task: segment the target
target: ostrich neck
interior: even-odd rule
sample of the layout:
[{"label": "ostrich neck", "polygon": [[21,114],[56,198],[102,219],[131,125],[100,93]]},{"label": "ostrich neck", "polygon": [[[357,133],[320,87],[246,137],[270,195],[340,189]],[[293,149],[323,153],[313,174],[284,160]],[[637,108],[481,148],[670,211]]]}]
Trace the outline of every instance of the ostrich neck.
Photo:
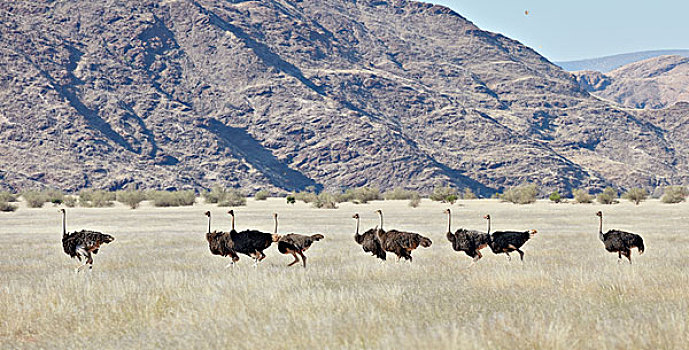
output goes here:
[{"label": "ostrich neck", "polygon": [[277,216],[274,216],[274,234],[277,234],[278,222],[278,220]]},{"label": "ostrich neck", "polygon": [[357,216],[356,221],[356,230],[355,235],[359,235],[359,228],[360,220]]},{"label": "ostrich neck", "polygon": [[448,212],[448,233],[451,233],[451,213]]},{"label": "ostrich neck", "polygon": [[208,233],[211,233],[211,217],[209,214],[208,219]]},{"label": "ostrich neck", "polygon": [[383,216],[382,212],[379,212],[380,222],[380,230],[383,230]]},{"label": "ostrich neck", "polygon": [[490,216],[487,220],[488,224],[487,231],[488,234],[490,234],[491,222]]},{"label": "ostrich neck", "polygon": [[62,212],[62,221],[63,235],[64,237],[67,233],[66,232],[66,216],[65,212]]},{"label": "ostrich neck", "polygon": [[599,225],[599,238],[602,242],[603,241],[603,237],[602,224],[603,220],[602,216],[600,216]]},{"label": "ostrich neck", "polygon": [[231,227],[233,232],[235,229],[235,218],[234,214],[232,214],[231,223],[232,226]]}]

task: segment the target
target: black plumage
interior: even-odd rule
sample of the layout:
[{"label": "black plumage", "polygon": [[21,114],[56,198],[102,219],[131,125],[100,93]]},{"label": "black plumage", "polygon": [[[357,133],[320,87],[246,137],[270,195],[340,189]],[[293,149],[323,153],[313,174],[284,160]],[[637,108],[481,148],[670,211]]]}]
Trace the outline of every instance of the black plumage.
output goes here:
[{"label": "black plumage", "polygon": [[467,255],[473,259],[472,264],[482,258],[481,250],[490,244],[491,238],[488,233],[484,233],[474,230],[470,230],[462,228],[458,229],[455,233],[451,233],[451,213],[450,209],[446,209],[445,212],[448,216],[448,230],[446,234],[447,239],[452,243],[452,248],[456,251],[462,251]]},{"label": "black plumage", "polygon": [[488,244],[494,254],[505,253],[510,261],[511,259],[509,253],[514,251],[518,252],[522,261],[523,261],[524,253],[520,248],[531,238],[538,232],[534,229],[526,231],[497,231],[490,234],[490,215],[486,215],[485,217],[488,221],[488,232],[492,241]]},{"label": "black plumage", "polygon": [[432,244],[432,240],[417,233],[395,230],[385,231],[383,228],[383,215],[381,210],[376,210],[380,218],[380,227],[377,231],[377,235],[379,238],[383,248],[385,251],[395,253],[399,259],[403,258],[410,261],[414,261],[411,255],[411,252],[420,246],[423,247],[430,247]]},{"label": "black plumage", "polygon": [[[255,266],[265,258],[264,250],[270,247],[271,244],[278,241],[279,237],[276,233],[272,234],[256,230],[246,230],[239,232],[235,231],[234,226],[234,213],[231,209],[228,213],[232,216],[232,230],[229,235],[233,245],[233,249],[237,252],[253,258]],[[274,229],[277,230],[277,225]]]},{"label": "black plumage", "polygon": [[370,252],[374,256],[382,260],[386,260],[386,253],[382,246],[380,239],[377,234],[378,230],[377,228],[370,229],[363,233],[364,234],[359,234],[360,218],[358,212],[352,216],[356,221],[356,230],[354,238],[357,243],[362,246],[363,252]]},{"label": "black plumage", "polygon": [[208,230],[206,234],[206,238],[209,244],[209,248],[212,254],[224,257],[230,256],[231,262],[226,267],[232,266],[240,259],[233,247],[233,243],[230,238],[230,233],[221,231],[215,231],[211,232],[211,214],[208,210],[205,214],[208,218]]},{"label": "black plumage", "polygon": [[613,253],[618,252],[618,261],[620,261],[623,255],[628,259],[630,264],[632,263],[631,256],[631,248],[637,248],[640,255],[644,253],[645,247],[642,237],[638,234],[612,229],[603,234],[602,225],[603,216],[601,211],[598,211],[595,215],[599,217],[599,239],[604,243],[605,249],[609,252]]},{"label": "black plumage", "polygon": [[85,262],[76,269],[77,272],[84,268],[88,264],[90,269],[93,267],[93,255],[97,254],[102,245],[114,241],[114,237],[110,235],[95,231],[88,230],[84,230],[67,233],[66,228],[66,212],[64,209],[60,209],[62,216],[62,222],[63,230],[62,241],[63,251],[72,258],[77,258],[80,262],[85,257]]}]

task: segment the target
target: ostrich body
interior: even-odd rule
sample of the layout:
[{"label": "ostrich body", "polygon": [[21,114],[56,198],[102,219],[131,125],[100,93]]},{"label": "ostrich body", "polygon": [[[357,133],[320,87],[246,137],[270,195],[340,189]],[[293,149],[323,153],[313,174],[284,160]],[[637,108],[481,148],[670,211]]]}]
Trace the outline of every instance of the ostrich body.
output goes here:
[{"label": "ostrich body", "polygon": [[[292,233],[285,235],[279,236],[278,243],[278,249],[281,254],[290,254],[294,257],[294,261],[287,266],[291,266],[299,262],[298,254],[301,256],[304,269],[306,266],[306,257],[303,253],[310,248],[314,241],[318,241],[325,238],[322,234],[306,235]],[[277,228],[278,224],[277,220],[278,216],[277,213],[274,213],[275,228],[274,235],[277,235]]]},{"label": "ostrich body", "polygon": [[66,228],[66,212],[64,209],[60,209],[62,216],[62,226],[63,230],[62,243],[64,252],[72,258],[77,258],[80,262],[84,257],[85,259],[84,263],[76,268],[76,272],[80,271],[88,264],[90,269],[92,269],[93,263],[93,255],[97,254],[101,246],[102,245],[114,241],[114,237],[110,235],[95,231],[88,230],[84,230],[67,233]]},{"label": "ostrich body", "polygon": [[448,215],[448,230],[446,234],[447,239],[452,243],[452,248],[456,251],[462,251],[467,255],[472,258],[472,265],[483,257],[480,250],[488,246],[492,240],[488,233],[484,233],[474,230],[470,230],[462,228],[457,230],[454,234],[451,230],[451,213],[450,209],[447,209],[443,212]]},{"label": "ostrich body", "polygon": [[258,262],[262,261],[265,257],[263,250],[267,249],[273,242],[277,242],[280,237],[276,234],[272,234],[256,230],[245,230],[240,232],[234,231],[234,212],[231,210],[227,212],[232,216],[232,231],[228,234],[233,244],[233,249],[237,252],[248,256],[254,258],[254,266],[257,266]]},{"label": "ostrich body", "polygon": [[378,236],[378,231],[377,227],[372,229],[367,230],[364,234],[359,234],[360,218],[359,214],[355,213],[352,217],[356,220],[356,230],[354,238],[357,243],[362,246],[364,252],[371,252],[373,256],[375,256],[380,259],[384,261],[386,260],[386,253],[382,246],[381,240]]},{"label": "ostrich body", "polygon": [[490,226],[491,218],[489,214],[483,217],[488,220],[488,233],[491,239],[489,246],[495,254],[505,253],[510,261],[511,259],[509,253],[514,251],[518,252],[522,261],[523,261],[524,253],[520,248],[531,238],[538,232],[534,229],[526,231],[498,231],[490,234]]},{"label": "ostrich body", "polygon": [[377,210],[380,220],[380,228],[376,231],[379,237],[383,248],[386,251],[395,253],[399,259],[403,258],[412,262],[411,252],[420,246],[425,247],[431,247],[432,241],[428,238],[416,233],[395,230],[385,231],[383,228],[383,215],[381,210]]},{"label": "ostrich body", "polygon": [[[208,230],[206,234],[206,238],[209,244],[209,248],[212,254],[224,257],[229,256],[231,257],[231,262],[225,267],[233,266],[240,259],[234,249],[234,245],[230,238],[230,233],[219,231],[215,231],[211,232],[211,215],[210,211],[206,211],[205,214],[208,218]],[[234,219],[233,221],[233,232],[234,230]]]},{"label": "ostrich body", "polygon": [[623,255],[628,259],[630,264],[632,263],[631,256],[631,248],[637,248],[640,255],[644,253],[645,249],[644,243],[642,237],[638,234],[612,229],[603,234],[602,227],[603,216],[601,211],[598,211],[595,215],[599,217],[599,239],[604,243],[606,251],[613,253],[618,252],[618,263],[622,258]]}]

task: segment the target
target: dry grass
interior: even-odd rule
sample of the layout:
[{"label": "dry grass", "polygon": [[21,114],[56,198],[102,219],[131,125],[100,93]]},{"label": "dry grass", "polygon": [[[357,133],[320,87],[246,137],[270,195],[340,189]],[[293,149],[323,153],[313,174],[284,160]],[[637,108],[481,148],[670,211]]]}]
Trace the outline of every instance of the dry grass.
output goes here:
[{"label": "dry grass", "polygon": [[[482,214],[491,213],[495,230],[538,228],[538,236],[525,245],[525,263],[485,252],[485,258],[468,270],[469,257],[452,251],[444,237],[446,218],[441,211],[448,205],[424,200],[418,209],[408,209],[406,201],[373,202],[362,206],[344,202],[337,210],[317,210],[303,203],[288,206],[283,199],[271,199],[236,209],[238,230],[249,227],[272,231],[271,212],[281,213],[281,232],[324,233],[326,238],[308,250],[309,268],[285,267],[293,258],[279,254],[274,246],[266,251],[268,258],[255,270],[243,255],[237,268],[225,270],[226,259],[210,255],[205,238],[205,209],[215,213],[214,229],[229,228],[229,219],[222,208],[202,204],[181,208],[155,208],[146,202],[135,212],[120,204],[110,209],[68,209],[68,230],[90,228],[115,235],[116,240],[95,257],[94,271],[74,274],[76,263],[61,252],[59,215],[56,208],[28,209],[23,206],[15,213],[0,213],[0,347],[6,349],[158,348],[181,349],[251,348],[356,349],[446,348],[465,349],[503,348],[518,349],[681,349],[689,342],[689,302],[688,247],[689,204],[666,205],[653,200],[638,205],[555,204],[542,201],[524,207],[490,200],[461,201],[453,206],[454,224],[485,230]],[[364,229],[375,225],[377,207],[386,213],[386,227],[413,230],[431,236],[434,246],[414,252],[414,264],[391,261],[381,264],[353,242],[354,212],[360,212]],[[643,234],[648,251],[640,257],[634,252],[634,265],[616,263],[617,257],[606,252],[597,237],[596,211],[605,212],[605,228],[621,228]]]}]

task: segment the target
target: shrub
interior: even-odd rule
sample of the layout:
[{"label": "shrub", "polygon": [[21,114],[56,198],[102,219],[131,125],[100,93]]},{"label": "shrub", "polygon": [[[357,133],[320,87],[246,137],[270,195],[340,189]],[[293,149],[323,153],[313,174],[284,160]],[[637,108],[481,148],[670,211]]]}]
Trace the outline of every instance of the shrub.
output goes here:
[{"label": "shrub", "polygon": [[517,204],[528,204],[532,203],[536,201],[536,197],[538,193],[538,187],[534,184],[530,184],[511,188],[504,192],[500,197],[500,200]]},{"label": "shrub", "polygon": [[139,207],[140,203],[146,199],[146,194],[141,191],[137,191],[130,190],[126,191],[116,191],[116,200],[121,203],[128,205],[131,209],[135,209]]},{"label": "shrub", "polygon": [[597,201],[602,204],[612,204],[619,203],[619,201],[617,201],[618,195],[617,191],[614,188],[610,187],[606,187],[603,192],[599,193],[597,197]]},{"label": "shrub", "polygon": [[64,201],[64,196],[63,192],[57,189],[49,189],[42,191],[42,192],[45,198],[46,202],[48,202],[58,205],[62,204]]},{"label": "shrub", "polygon": [[79,202],[80,206],[85,207],[92,207],[96,208],[109,207],[113,205],[113,201],[117,198],[114,192],[107,191],[103,190],[90,190],[82,190],[79,194]]},{"label": "shrub", "polygon": [[623,198],[635,203],[637,205],[641,202],[646,200],[648,196],[648,192],[645,189],[641,188],[633,188],[624,193],[622,197]]},{"label": "shrub", "polygon": [[356,203],[360,203],[364,204],[369,202],[369,201],[381,199],[380,189],[376,187],[360,187],[362,188],[351,189],[347,189],[343,194],[334,195],[334,200],[337,202],[346,202],[350,201]]},{"label": "shrub", "polygon": [[477,199],[477,197],[470,188],[466,187],[464,190],[464,192],[462,198],[465,200],[472,200]]},{"label": "shrub", "polygon": [[447,186],[442,187],[438,187],[434,188],[433,193],[428,197],[434,201],[439,201],[445,203],[449,203],[453,204],[458,198],[457,193],[457,189]]},{"label": "shrub", "polygon": [[33,208],[39,208],[43,207],[44,203],[46,202],[46,198],[44,194],[42,192],[34,191],[29,191],[22,193],[22,196],[26,202],[28,207]]},{"label": "shrub", "polygon": [[413,208],[417,208],[420,204],[421,200],[421,196],[417,193],[413,193],[415,194],[409,199],[408,205]]},{"label": "shrub", "polygon": [[315,208],[328,209],[337,209],[337,205],[336,198],[333,194],[323,192],[317,196],[315,201],[312,202],[312,206]]},{"label": "shrub", "polygon": [[289,204],[295,204],[296,200],[295,196],[293,195],[288,195],[286,198],[286,202]]},{"label": "shrub", "polygon": [[682,202],[686,200],[687,196],[689,196],[689,192],[686,187],[682,186],[666,186],[661,200],[664,203],[670,203],[668,204],[678,203]]},{"label": "shrub", "polygon": [[4,201],[0,200],[0,212],[12,212],[16,210],[17,208],[17,206],[10,204],[6,201]]},{"label": "shrub", "polygon": [[77,204],[77,198],[73,196],[69,195],[64,196],[64,200],[63,204],[64,204],[68,207],[72,208],[76,206]]},{"label": "shrub", "polygon": [[225,193],[224,199],[220,202],[218,204],[219,207],[229,207],[242,206],[246,205],[246,197],[237,189],[228,189]]},{"label": "shrub", "polygon": [[258,191],[254,196],[255,200],[260,201],[266,200],[270,195],[270,192],[266,190],[260,190],[262,191]]},{"label": "shrub", "polygon": [[560,203],[562,199],[561,196],[558,191],[553,191],[549,196],[549,200],[555,203]]},{"label": "shrub", "polygon": [[195,202],[196,196],[193,190],[184,190],[182,191],[153,191],[149,194],[149,198],[153,201],[154,206],[159,207],[192,206]]},{"label": "shrub", "polygon": [[202,195],[204,198],[205,203],[211,204],[215,204],[221,202],[225,200],[226,191],[227,190],[219,186],[215,186],[209,191],[203,192]]},{"label": "shrub", "polygon": [[316,194],[312,192],[305,191],[303,192],[298,192],[294,193],[294,196],[296,200],[302,201],[306,203],[310,203],[314,202],[319,198]]},{"label": "shrub", "polygon": [[419,193],[415,191],[407,190],[400,188],[395,188],[395,189],[384,193],[383,198],[386,200],[410,200],[416,197],[420,197]]},{"label": "shrub", "polygon": [[16,202],[17,200],[16,195],[6,191],[2,191],[1,193],[0,191],[0,202]]},{"label": "shrub", "polygon": [[573,191],[573,195],[576,203],[592,203],[595,198],[593,195],[589,194],[587,190],[585,189],[577,189]]}]

